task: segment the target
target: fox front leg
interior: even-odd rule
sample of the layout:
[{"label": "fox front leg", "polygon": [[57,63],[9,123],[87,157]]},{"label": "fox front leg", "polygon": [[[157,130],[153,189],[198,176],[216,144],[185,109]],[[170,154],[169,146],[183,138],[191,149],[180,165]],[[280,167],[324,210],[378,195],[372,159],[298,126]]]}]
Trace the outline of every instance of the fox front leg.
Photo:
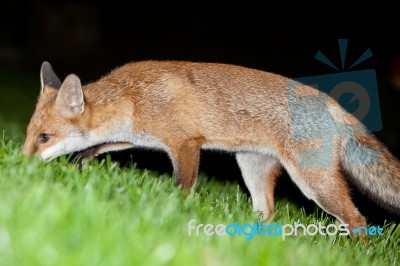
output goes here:
[{"label": "fox front leg", "polygon": [[178,144],[173,145],[171,149],[170,155],[174,170],[174,175],[176,179],[176,185],[186,190],[191,189],[195,183],[197,178],[199,165],[201,144],[203,144],[203,138],[193,138],[184,141]]}]

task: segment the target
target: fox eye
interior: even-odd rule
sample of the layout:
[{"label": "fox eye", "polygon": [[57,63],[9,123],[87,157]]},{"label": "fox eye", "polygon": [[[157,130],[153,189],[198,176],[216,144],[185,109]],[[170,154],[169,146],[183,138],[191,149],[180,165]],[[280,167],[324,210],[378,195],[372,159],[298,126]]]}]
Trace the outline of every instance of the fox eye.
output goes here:
[{"label": "fox eye", "polygon": [[40,133],[37,139],[37,142],[41,144],[46,143],[49,139],[50,138],[49,134],[45,133],[41,133],[41,135]]}]

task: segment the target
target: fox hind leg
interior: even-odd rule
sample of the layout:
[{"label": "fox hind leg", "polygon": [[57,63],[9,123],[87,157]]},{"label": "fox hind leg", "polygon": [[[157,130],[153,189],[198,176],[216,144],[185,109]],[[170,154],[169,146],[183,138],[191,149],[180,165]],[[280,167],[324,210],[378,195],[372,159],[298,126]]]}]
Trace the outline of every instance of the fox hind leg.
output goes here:
[{"label": "fox hind leg", "polygon": [[237,152],[236,158],[244,180],[247,187],[251,195],[254,211],[260,212],[261,218],[269,219],[273,216],[275,211],[274,204],[274,191],[276,180],[281,171],[281,165],[277,159],[269,155],[261,154],[250,152]]},{"label": "fox hind leg", "polygon": [[366,220],[357,209],[352,201],[349,188],[345,178],[340,170],[339,166],[336,167],[319,169],[315,168],[302,168],[298,166],[294,166],[292,167],[287,167],[288,172],[292,179],[304,194],[315,202],[325,211],[338,219],[341,223],[348,224],[350,231],[354,228],[367,225]]}]

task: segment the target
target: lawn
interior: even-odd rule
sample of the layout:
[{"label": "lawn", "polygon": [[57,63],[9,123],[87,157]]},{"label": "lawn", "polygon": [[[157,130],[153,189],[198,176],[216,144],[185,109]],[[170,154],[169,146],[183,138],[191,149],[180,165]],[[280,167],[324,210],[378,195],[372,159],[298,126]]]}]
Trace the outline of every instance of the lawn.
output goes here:
[{"label": "lawn", "polygon": [[[400,227],[395,224],[386,224],[383,237],[371,237],[369,242],[364,243],[352,238],[340,236],[306,236],[288,237],[283,241],[281,237],[267,236],[256,236],[248,241],[245,236],[188,235],[188,222],[195,218],[197,224],[257,223],[257,216],[251,210],[251,201],[237,183],[224,182],[201,175],[196,189],[190,193],[185,193],[174,187],[172,177],[143,169],[137,169],[133,161],[130,166],[122,167],[107,157],[102,160],[85,163],[81,171],[64,157],[45,165],[36,158],[30,160],[20,155],[26,123],[30,115],[39,90],[39,78],[26,75],[17,75],[1,71],[0,79],[0,265],[296,265],[400,265]],[[314,224],[320,222],[326,225],[335,221],[318,208],[310,215],[288,200],[282,198],[277,200],[277,213],[271,222]]]}]

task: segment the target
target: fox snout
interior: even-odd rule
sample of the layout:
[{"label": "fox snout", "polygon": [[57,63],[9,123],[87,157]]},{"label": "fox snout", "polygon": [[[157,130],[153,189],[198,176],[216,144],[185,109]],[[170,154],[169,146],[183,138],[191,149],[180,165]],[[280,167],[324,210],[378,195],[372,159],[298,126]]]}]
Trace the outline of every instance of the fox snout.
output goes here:
[{"label": "fox snout", "polygon": [[29,141],[29,139],[27,139],[24,144],[22,148],[22,154],[25,156],[30,156],[34,155],[34,154],[36,151],[36,146]]}]

